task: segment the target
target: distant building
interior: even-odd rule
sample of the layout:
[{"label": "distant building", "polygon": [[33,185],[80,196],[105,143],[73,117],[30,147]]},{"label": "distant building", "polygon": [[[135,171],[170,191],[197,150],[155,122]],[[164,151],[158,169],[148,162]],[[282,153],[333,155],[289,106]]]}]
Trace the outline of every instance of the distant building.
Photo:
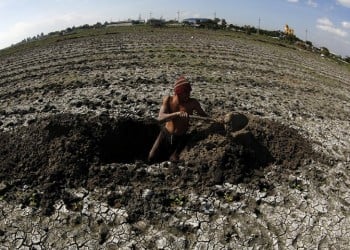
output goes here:
[{"label": "distant building", "polygon": [[107,23],[107,27],[120,26],[131,26],[137,24],[142,24],[146,22],[143,20],[127,20],[125,21],[112,22],[108,24]]},{"label": "distant building", "polygon": [[183,19],[183,23],[186,25],[188,25],[194,27],[200,27],[207,23],[213,22],[211,21],[213,20],[206,18],[186,18],[188,19]]},{"label": "distant building", "polygon": [[152,19],[154,18],[147,20],[147,24],[148,24],[154,27],[161,27],[165,26],[165,20],[161,19]]},{"label": "distant building", "polygon": [[132,21],[121,21],[117,22],[112,22],[107,25],[107,27],[120,26],[130,26],[132,25]]}]

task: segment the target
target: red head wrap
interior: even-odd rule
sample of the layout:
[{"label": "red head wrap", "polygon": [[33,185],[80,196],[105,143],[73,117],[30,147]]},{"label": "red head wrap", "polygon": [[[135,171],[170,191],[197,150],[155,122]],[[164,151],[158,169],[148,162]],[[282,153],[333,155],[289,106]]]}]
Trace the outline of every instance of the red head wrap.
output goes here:
[{"label": "red head wrap", "polygon": [[187,93],[191,91],[192,89],[190,84],[185,77],[182,76],[175,82],[174,87],[174,91],[176,95],[182,94],[183,93]]}]

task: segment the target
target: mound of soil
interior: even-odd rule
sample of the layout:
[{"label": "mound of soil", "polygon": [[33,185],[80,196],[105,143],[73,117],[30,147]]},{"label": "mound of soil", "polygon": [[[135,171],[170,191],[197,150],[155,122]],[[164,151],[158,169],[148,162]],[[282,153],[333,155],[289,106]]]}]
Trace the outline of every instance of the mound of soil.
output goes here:
[{"label": "mound of soil", "polygon": [[[29,127],[23,127],[11,133],[2,133],[0,141],[1,146],[0,153],[0,178],[2,182],[6,181],[6,189],[16,190],[25,187],[37,189],[40,194],[40,205],[50,209],[54,203],[61,195],[63,188],[85,187],[90,175],[95,166],[99,166],[113,162],[125,163],[137,159],[144,159],[148,152],[147,150],[150,146],[146,142],[151,142],[150,138],[154,138],[159,129],[157,124],[151,121],[139,121],[123,118],[117,120],[106,117],[108,116],[91,117],[84,115],[63,114],[45,118],[33,124]],[[16,199],[14,192],[5,192],[8,198]]]},{"label": "mound of soil", "polygon": [[[197,126],[191,132],[191,140],[181,156],[181,162],[176,164],[164,163],[152,165],[160,167],[157,172],[151,171],[145,159],[159,131],[159,125],[154,120],[134,120],[130,118],[122,118],[114,119],[104,115],[93,117],[86,115],[61,114],[48,117],[12,132],[2,132],[0,138],[0,181],[4,187],[0,190],[5,199],[19,201],[25,206],[32,203],[43,208],[44,214],[52,214],[54,202],[62,198],[69,208],[80,199],[66,192],[67,188],[81,187],[91,190],[97,187],[107,188],[112,192],[105,197],[110,206],[128,206],[130,213],[129,219],[131,223],[143,217],[152,218],[160,211],[170,209],[175,196],[179,201],[179,190],[209,190],[211,186],[225,182],[237,183],[251,179],[255,170],[264,168],[272,164],[281,164],[286,169],[295,169],[302,166],[304,161],[312,158],[314,154],[310,143],[299,135],[297,131],[272,121],[251,118],[247,127],[238,133],[217,129],[212,125]],[[30,194],[19,196],[17,192],[26,188],[32,190]],[[132,187],[120,192],[114,191],[120,186]]]}]

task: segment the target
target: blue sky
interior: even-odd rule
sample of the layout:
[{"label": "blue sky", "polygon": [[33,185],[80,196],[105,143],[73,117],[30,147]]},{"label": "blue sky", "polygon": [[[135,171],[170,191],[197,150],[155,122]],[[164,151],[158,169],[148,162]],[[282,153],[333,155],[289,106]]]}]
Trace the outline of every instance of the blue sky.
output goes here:
[{"label": "blue sky", "polygon": [[85,24],[94,24],[98,22],[125,20],[129,18],[134,19],[142,18],[143,19],[154,18],[177,19],[179,14],[180,20],[190,17],[224,18],[229,24],[259,26],[260,18],[260,28],[270,30],[283,30],[286,23],[294,30],[296,35],[303,40],[307,39],[319,47],[326,47],[335,54],[345,56],[350,56],[350,0],[225,0],[128,0],[0,0],[0,49],[19,42],[25,38],[34,36],[43,32],[45,34],[54,31],[66,29],[67,27],[78,26]]}]

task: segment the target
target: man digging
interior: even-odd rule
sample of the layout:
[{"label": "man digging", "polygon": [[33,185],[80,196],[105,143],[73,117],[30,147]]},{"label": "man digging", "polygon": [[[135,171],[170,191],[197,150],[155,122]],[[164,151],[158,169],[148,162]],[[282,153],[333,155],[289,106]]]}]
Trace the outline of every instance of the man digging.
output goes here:
[{"label": "man digging", "polygon": [[174,84],[174,95],[164,97],[162,103],[159,113],[158,119],[161,123],[165,122],[165,124],[162,128],[149,153],[148,160],[151,162],[165,160],[169,160],[176,163],[179,159],[179,155],[186,145],[188,138],[187,132],[189,128],[189,116],[193,114],[194,110],[199,116],[208,117],[207,113],[203,110],[199,102],[196,99],[189,97],[192,89],[190,84],[185,77],[181,76]]}]

